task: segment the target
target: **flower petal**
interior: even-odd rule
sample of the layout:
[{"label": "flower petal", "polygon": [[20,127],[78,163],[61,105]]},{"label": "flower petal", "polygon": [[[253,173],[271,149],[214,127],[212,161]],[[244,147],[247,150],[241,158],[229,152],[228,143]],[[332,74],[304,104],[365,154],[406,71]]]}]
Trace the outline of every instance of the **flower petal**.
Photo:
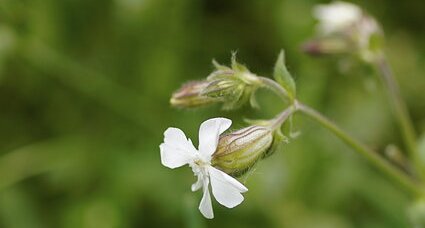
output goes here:
[{"label": "flower petal", "polygon": [[243,185],[235,179],[231,177],[225,173],[213,167],[209,167],[209,171],[212,189],[212,192],[216,200],[221,204],[229,208],[232,208],[240,204],[245,198],[240,194],[249,190]]},{"label": "flower petal", "polygon": [[313,11],[313,16],[318,19],[320,23],[318,27],[321,32],[325,34],[328,34],[339,31],[361,19],[362,15],[361,9],[355,5],[351,3],[343,2],[333,2],[335,3],[320,5],[316,6]]},{"label": "flower petal", "polygon": [[200,189],[203,185],[203,178],[202,180],[201,176],[198,175],[197,183],[196,181],[193,185],[192,183],[191,190],[194,192]]},{"label": "flower petal", "polygon": [[208,180],[207,178],[205,183],[204,181],[203,191],[204,190],[203,196],[200,203],[199,208],[200,211],[204,217],[210,219],[214,218],[214,215],[212,206],[211,199],[208,187]]},{"label": "flower petal", "polygon": [[185,135],[180,129],[176,128],[168,128],[164,134],[164,143],[160,144],[161,163],[165,166],[173,169],[182,166],[186,164],[193,159],[194,154],[196,150],[193,145],[191,141],[187,139]]},{"label": "flower petal", "polygon": [[233,122],[229,119],[223,118],[214,118],[212,119],[207,120],[201,124],[199,132],[199,152],[205,155],[212,155],[215,151],[216,150],[219,138],[219,135],[229,128]]}]

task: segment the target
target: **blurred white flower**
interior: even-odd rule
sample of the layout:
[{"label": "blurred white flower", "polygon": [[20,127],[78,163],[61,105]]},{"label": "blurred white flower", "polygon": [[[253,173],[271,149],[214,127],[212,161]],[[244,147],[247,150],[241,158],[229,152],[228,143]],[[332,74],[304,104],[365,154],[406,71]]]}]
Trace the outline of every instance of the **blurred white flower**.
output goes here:
[{"label": "blurred white flower", "polygon": [[366,16],[362,18],[362,19],[357,25],[358,29],[357,30],[357,37],[359,49],[361,50],[361,56],[364,60],[369,61],[373,61],[374,58],[376,53],[375,52],[374,47],[371,47],[371,40],[373,36],[383,36],[383,32],[375,19],[369,16]]},{"label": "blurred white flower", "polygon": [[240,204],[244,199],[241,193],[246,192],[248,189],[234,178],[219,170],[211,166],[211,156],[216,150],[218,143],[220,134],[227,130],[231,125],[231,120],[223,118],[213,118],[202,123],[199,130],[199,147],[197,150],[193,145],[191,140],[186,138],[184,132],[177,128],[168,128],[164,134],[164,143],[160,144],[161,161],[163,165],[172,169],[188,164],[198,179],[192,186],[192,191],[198,191],[202,186],[203,192],[203,196],[199,206],[199,210],[205,217],[210,219],[214,217],[209,189],[209,183],[211,183],[212,193],[215,199],[221,204],[229,208],[232,208]]},{"label": "blurred white flower", "polygon": [[313,55],[322,54],[356,54],[362,59],[367,62],[372,62],[380,55],[382,44],[384,37],[383,33],[377,21],[366,12],[356,5],[349,3],[340,1],[336,1],[329,4],[325,4],[317,5],[313,10],[313,15],[318,21],[317,28],[317,37],[313,40],[308,42],[303,46],[304,51]]},{"label": "blurred white flower", "polygon": [[320,33],[324,34],[328,34],[336,32],[339,32],[352,25],[361,19],[362,15],[362,10],[357,6],[353,4],[345,2],[338,1],[325,5],[322,4],[315,7],[313,11],[314,16],[319,22],[318,29]]}]

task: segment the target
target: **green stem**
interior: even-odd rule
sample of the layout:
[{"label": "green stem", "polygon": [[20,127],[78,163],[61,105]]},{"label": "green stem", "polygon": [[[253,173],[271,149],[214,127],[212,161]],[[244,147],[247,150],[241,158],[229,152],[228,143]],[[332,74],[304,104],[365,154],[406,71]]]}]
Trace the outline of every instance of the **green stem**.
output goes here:
[{"label": "green stem", "polygon": [[419,157],[416,142],[416,134],[405,103],[401,96],[399,87],[395,79],[390,66],[384,55],[381,55],[374,63],[376,68],[385,87],[395,116],[397,120],[401,130],[403,139],[405,143],[407,151],[412,159],[416,167],[421,175],[421,166],[419,162]]},{"label": "green stem", "polygon": [[298,110],[300,111],[314,120],[330,131],[349,146],[365,158],[372,164],[399,183],[401,186],[415,194],[422,194],[421,186],[416,182],[409,176],[380,156],[380,155],[349,135],[335,124],[315,110],[303,104],[298,103]]},{"label": "green stem", "polygon": [[[295,111],[300,111],[311,118],[316,121],[335,135],[353,149],[368,160],[372,164],[389,176],[406,189],[414,194],[423,194],[421,187],[418,183],[405,173],[400,170],[387,161],[378,154],[361,143],[342,130],[338,126],[315,110],[295,100],[293,106],[289,107],[295,107]],[[282,100],[287,101],[288,99],[286,91],[277,83],[271,79],[260,77],[260,79],[263,83],[263,86],[271,90],[277,94]],[[288,110],[293,110],[289,108],[282,112],[281,116],[286,116]]]},{"label": "green stem", "polygon": [[273,119],[270,125],[273,130],[281,127],[282,125],[291,115],[297,111],[297,107],[295,105],[291,105],[283,111],[277,116]]},{"label": "green stem", "polygon": [[289,99],[290,101],[290,97],[286,90],[275,81],[266,77],[261,77],[261,76],[257,78],[260,80],[261,84],[261,86],[271,90],[272,91],[278,95],[284,102],[288,102]]}]

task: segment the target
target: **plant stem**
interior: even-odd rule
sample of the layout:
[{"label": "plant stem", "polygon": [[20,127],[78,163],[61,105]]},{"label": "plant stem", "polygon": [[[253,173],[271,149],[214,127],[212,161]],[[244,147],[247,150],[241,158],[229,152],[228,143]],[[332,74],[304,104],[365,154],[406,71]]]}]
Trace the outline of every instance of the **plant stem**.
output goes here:
[{"label": "plant stem", "polygon": [[273,130],[281,127],[281,126],[291,115],[297,111],[297,109],[296,105],[291,105],[283,111],[277,116],[273,119],[270,125]]},{"label": "plant stem", "polygon": [[[285,116],[294,106],[296,111],[300,111],[311,118],[316,121],[335,135],[353,149],[368,160],[372,164],[396,181],[407,190],[416,195],[423,194],[421,187],[414,179],[394,166],[383,158],[381,156],[358,141],[345,132],[335,124],[315,110],[295,100],[293,106],[290,107],[282,112],[279,116]],[[275,92],[282,100],[287,101],[288,99],[286,91],[276,82],[268,78],[260,77],[260,79],[263,83],[263,86]]]},{"label": "plant stem", "polygon": [[422,173],[421,167],[419,161],[419,157],[416,142],[416,134],[405,103],[401,96],[399,87],[395,79],[390,66],[384,55],[380,55],[374,63],[376,68],[379,73],[381,79],[387,92],[388,97],[402,133],[402,136],[408,153],[412,159],[414,163],[420,174]]},{"label": "plant stem", "polygon": [[278,95],[284,102],[288,102],[289,98],[289,95],[286,90],[275,81],[266,77],[261,77],[260,75],[259,79],[262,84],[262,86],[268,89],[269,89]]},{"label": "plant stem", "polygon": [[365,145],[355,139],[345,132],[335,124],[315,110],[303,104],[298,103],[298,110],[311,118],[336,135],[340,139],[357,152],[368,160],[368,161],[390,177],[397,181],[397,182],[408,190],[415,194],[422,194],[421,186],[409,176],[380,156],[379,154],[365,146]]}]

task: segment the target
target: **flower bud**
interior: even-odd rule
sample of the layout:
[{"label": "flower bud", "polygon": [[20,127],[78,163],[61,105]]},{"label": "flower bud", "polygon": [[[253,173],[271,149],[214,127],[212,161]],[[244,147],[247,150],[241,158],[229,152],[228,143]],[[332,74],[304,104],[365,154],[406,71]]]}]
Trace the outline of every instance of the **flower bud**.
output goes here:
[{"label": "flower bud", "polygon": [[[235,78],[231,76],[232,72],[230,72],[228,76],[224,76],[217,78],[210,78],[209,80],[210,82],[207,87],[203,90],[202,94],[207,96],[210,97],[224,97],[231,96],[236,93],[244,87],[243,82],[237,78]],[[224,72],[223,75],[226,75],[226,72]]]},{"label": "flower bud", "polygon": [[203,92],[202,94],[210,97],[222,99],[224,109],[236,109],[248,102],[251,101],[251,105],[255,106],[255,101],[253,98],[254,92],[260,87],[261,83],[257,76],[252,73],[243,65],[237,62],[234,54],[231,60],[231,67],[221,65],[214,61],[213,63],[217,69],[206,78],[210,82]]},{"label": "flower bud", "polygon": [[207,87],[203,90],[202,95],[213,98],[220,99],[223,101],[223,109],[235,109],[240,107],[246,103],[251,97],[258,86],[250,82],[244,81],[241,77],[237,75],[239,73],[233,72],[224,72],[218,71],[209,76],[207,80],[210,82]]},{"label": "flower bud", "polygon": [[235,109],[250,101],[252,106],[255,106],[254,92],[261,86],[261,82],[259,78],[248,70],[245,66],[236,62],[235,56],[233,54],[231,67],[221,65],[214,61],[212,62],[216,68],[207,78],[207,80],[191,82],[184,85],[177,91],[173,94],[170,101],[173,106],[186,108],[197,107],[219,102],[223,103],[223,109]]},{"label": "flower bud", "polygon": [[272,145],[273,139],[273,131],[268,127],[255,125],[235,131],[231,133],[220,136],[218,146],[216,151],[212,156],[212,165],[233,176],[240,176],[250,169],[257,161],[263,158]]},{"label": "flower bud", "polygon": [[207,105],[215,102],[218,100],[215,98],[202,95],[202,91],[208,86],[209,82],[205,81],[193,81],[183,85],[180,89],[174,92],[170,100],[171,105],[176,107],[187,108],[197,107]]}]

